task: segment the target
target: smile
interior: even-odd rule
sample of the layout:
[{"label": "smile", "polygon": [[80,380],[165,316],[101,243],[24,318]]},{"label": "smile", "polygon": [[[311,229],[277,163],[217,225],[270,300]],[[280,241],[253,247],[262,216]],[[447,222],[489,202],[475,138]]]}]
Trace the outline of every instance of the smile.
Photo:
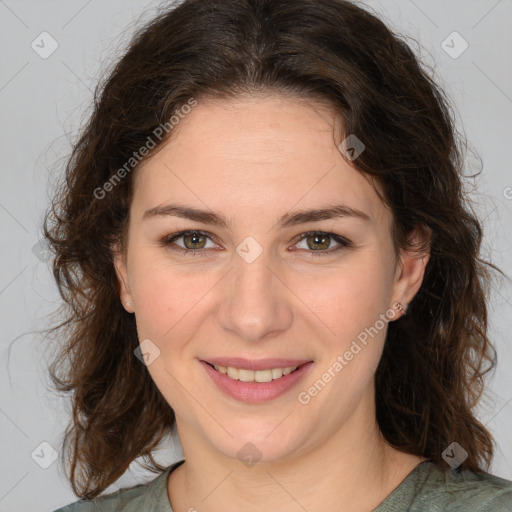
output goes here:
[{"label": "smile", "polygon": [[311,372],[314,365],[313,361],[305,362],[297,366],[287,366],[253,370],[221,365],[202,360],[198,361],[216,388],[223,394],[235,400],[250,403],[260,403],[273,400],[290,392]]},{"label": "smile", "polygon": [[279,379],[295,371],[299,366],[280,368],[275,368],[255,371],[246,369],[240,369],[228,366],[229,367],[213,364],[210,365],[214,367],[214,369],[234,380],[239,380],[245,382],[258,382],[262,383],[269,382],[273,380]]}]

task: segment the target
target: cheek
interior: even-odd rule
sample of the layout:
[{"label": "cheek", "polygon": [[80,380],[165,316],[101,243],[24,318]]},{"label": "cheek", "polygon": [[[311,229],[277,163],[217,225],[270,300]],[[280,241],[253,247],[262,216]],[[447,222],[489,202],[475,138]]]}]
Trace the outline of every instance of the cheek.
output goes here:
[{"label": "cheek", "polygon": [[[303,398],[318,396],[317,406],[329,411],[330,416],[325,422],[339,422],[344,416],[354,409],[372,384],[374,375],[380,360],[388,324],[394,315],[389,309],[393,280],[392,268],[377,254],[359,255],[350,264],[331,273],[330,277],[311,282],[309,286],[302,285],[300,293],[303,300],[318,316],[314,321],[321,331],[316,331],[319,362],[316,376],[309,383],[314,389],[305,386]],[[308,389],[312,389],[313,395],[309,395]]]},{"label": "cheek", "polygon": [[170,264],[165,258],[152,259],[141,257],[138,261],[134,257],[132,288],[132,292],[137,308],[137,324],[141,335],[154,338],[162,341],[172,336],[174,332],[179,330],[180,338],[186,337],[183,330],[199,312],[202,299],[206,302],[205,295],[215,282],[214,276],[207,273],[193,273],[179,271],[182,267]]},{"label": "cheek", "polygon": [[335,335],[339,339],[345,340],[376,321],[380,314],[384,314],[390,306],[390,298],[392,293],[393,279],[392,262],[387,261],[376,251],[354,253],[347,257],[343,264],[327,269],[315,270],[315,275],[303,273],[295,277],[292,286],[297,295],[318,317]]},{"label": "cheek", "polygon": [[182,418],[191,415],[188,395],[180,390],[186,381],[187,389],[197,389],[198,385],[193,381],[197,376],[183,365],[183,361],[191,362],[196,356],[194,344],[189,343],[197,334],[198,327],[201,323],[199,317],[206,315],[208,292],[218,280],[214,275],[199,272],[195,275],[182,271],[183,267],[170,264],[168,259],[161,255],[156,256],[143,249],[139,252],[134,251],[131,261],[131,290],[136,306],[136,322],[139,341],[149,339],[158,347],[159,353],[147,369],[156,385],[167,401]]}]

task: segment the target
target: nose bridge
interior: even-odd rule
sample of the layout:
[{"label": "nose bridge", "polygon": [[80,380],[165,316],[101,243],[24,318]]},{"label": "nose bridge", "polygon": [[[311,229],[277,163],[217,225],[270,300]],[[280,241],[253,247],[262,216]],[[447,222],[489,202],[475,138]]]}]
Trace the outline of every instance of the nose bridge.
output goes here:
[{"label": "nose bridge", "polygon": [[265,337],[268,333],[288,329],[292,319],[292,312],[287,300],[284,286],[274,273],[273,264],[270,253],[264,250],[262,246],[253,240],[243,240],[237,248],[237,254],[233,260],[233,271],[229,273],[228,280],[219,313],[219,321],[222,328],[230,331],[239,338],[249,341],[256,341]]}]

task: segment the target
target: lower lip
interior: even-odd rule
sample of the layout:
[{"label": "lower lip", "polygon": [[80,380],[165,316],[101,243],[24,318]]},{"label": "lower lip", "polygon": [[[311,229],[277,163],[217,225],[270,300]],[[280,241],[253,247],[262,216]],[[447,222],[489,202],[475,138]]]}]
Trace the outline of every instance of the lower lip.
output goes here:
[{"label": "lower lip", "polygon": [[216,370],[204,361],[200,361],[201,364],[211,378],[220,390],[226,394],[238,400],[251,403],[260,403],[274,399],[286,393],[298,383],[309,371],[313,367],[313,362],[309,362],[303,365],[293,372],[280,378],[265,383],[251,382],[246,382],[232,379],[226,375]]}]

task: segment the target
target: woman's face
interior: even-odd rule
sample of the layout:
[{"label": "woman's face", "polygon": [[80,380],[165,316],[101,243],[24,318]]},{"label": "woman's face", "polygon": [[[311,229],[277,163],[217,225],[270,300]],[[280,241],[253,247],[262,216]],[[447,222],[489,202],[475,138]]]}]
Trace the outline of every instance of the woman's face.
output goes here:
[{"label": "woman's face", "polygon": [[[228,457],[240,459],[247,455],[263,461],[285,459],[309,450],[358,423],[374,420],[373,378],[382,352],[388,322],[397,320],[402,315],[391,308],[394,302],[408,303],[420,285],[425,261],[404,252],[401,265],[397,262],[391,236],[392,216],[367,179],[342,157],[333,130],[334,118],[327,110],[308,102],[273,96],[228,101],[199,102],[174,130],[172,139],[136,170],[130,216],[126,257],[116,257],[116,268],[122,284],[121,299],[133,303],[127,310],[135,312],[138,334],[152,379],[175,412],[180,434]],[[261,373],[237,372],[241,379],[275,380],[266,383],[236,381],[236,370],[226,370],[231,378],[205,364],[217,360],[233,368],[260,368]],[[200,219],[179,215],[170,206],[205,212]],[[304,364],[297,371],[281,377],[278,369]],[[306,213],[337,208],[339,215]],[[190,232],[171,241],[173,233]]]}]

